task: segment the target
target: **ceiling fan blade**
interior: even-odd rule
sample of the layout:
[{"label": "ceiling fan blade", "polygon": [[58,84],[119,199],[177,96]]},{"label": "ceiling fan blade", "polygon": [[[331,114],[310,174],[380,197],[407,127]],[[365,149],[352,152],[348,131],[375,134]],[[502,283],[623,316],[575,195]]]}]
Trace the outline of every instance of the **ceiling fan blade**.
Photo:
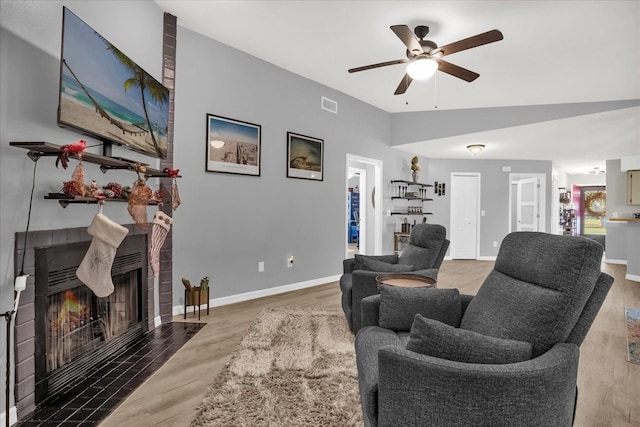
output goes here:
[{"label": "ceiling fan blade", "polygon": [[442,56],[449,55],[461,51],[487,44],[502,40],[504,35],[498,30],[493,30],[474,36],[440,47],[435,51],[442,52]]},{"label": "ceiling fan blade", "polygon": [[464,80],[468,82],[472,82],[479,77],[479,74],[459,66],[450,63],[443,60],[438,60],[438,70],[444,72],[453,76]]},{"label": "ceiling fan blade", "polygon": [[405,74],[399,85],[393,95],[397,95],[404,94],[413,80],[409,75],[405,73]]},{"label": "ceiling fan blade", "polygon": [[424,52],[421,46],[413,32],[405,25],[394,25],[390,27],[392,31],[396,34],[405,45],[409,51],[414,52],[416,55]]},{"label": "ceiling fan blade", "polygon": [[348,70],[349,73],[351,73],[372,69],[387,66],[392,65],[409,62],[409,59],[399,59],[401,60],[396,60],[380,63],[364,66],[353,68]]}]

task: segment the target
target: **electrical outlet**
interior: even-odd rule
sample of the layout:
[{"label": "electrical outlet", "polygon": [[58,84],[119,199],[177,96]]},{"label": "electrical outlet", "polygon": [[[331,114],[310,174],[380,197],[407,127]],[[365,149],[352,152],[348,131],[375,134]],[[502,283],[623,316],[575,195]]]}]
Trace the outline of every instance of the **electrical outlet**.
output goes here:
[{"label": "electrical outlet", "polygon": [[258,272],[264,272],[264,262],[258,262]]},{"label": "electrical outlet", "polygon": [[493,241],[493,246],[494,248],[497,247],[497,241]]},{"label": "electrical outlet", "polygon": [[293,256],[289,256],[287,260],[287,268],[292,268],[294,264],[294,258]]}]

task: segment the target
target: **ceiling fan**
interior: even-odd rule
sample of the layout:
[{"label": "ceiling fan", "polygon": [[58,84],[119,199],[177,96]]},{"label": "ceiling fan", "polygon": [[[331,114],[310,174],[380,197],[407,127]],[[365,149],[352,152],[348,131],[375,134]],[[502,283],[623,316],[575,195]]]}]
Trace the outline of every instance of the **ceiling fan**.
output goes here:
[{"label": "ceiling fan", "polygon": [[475,81],[479,74],[441,59],[446,56],[461,51],[502,40],[504,35],[498,30],[493,30],[477,35],[440,47],[432,41],[423,39],[429,32],[429,27],[423,25],[415,27],[414,33],[405,25],[392,25],[391,29],[407,47],[406,53],[407,59],[402,59],[390,61],[349,69],[349,73],[357,72],[397,64],[408,63],[406,72],[394,94],[397,95],[405,93],[412,81],[429,78],[438,70],[469,82]]}]

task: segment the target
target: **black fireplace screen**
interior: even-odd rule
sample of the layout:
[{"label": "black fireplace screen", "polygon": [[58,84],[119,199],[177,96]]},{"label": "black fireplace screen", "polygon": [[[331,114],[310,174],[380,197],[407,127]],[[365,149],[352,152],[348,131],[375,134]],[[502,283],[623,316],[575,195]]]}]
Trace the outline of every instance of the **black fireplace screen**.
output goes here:
[{"label": "black fireplace screen", "polygon": [[91,290],[84,286],[80,286],[47,296],[46,341],[46,373],[52,372],[64,366],[78,357],[92,351],[140,322],[140,315],[139,311],[137,271],[113,276],[114,291],[110,296],[103,298],[96,298]]}]

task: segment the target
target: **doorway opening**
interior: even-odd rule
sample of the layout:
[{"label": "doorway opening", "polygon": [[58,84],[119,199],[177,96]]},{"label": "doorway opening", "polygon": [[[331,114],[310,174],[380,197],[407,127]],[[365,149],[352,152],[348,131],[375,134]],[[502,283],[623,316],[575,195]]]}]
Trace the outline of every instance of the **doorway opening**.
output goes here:
[{"label": "doorway opening", "polygon": [[360,244],[366,248],[366,234],[367,224],[366,205],[360,210],[360,196],[361,192],[366,195],[367,187],[367,174],[365,169],[349,167],[348,172],[347,213],[347,220],[348,259],[359,253]]},{"label": "doorway opening", "polygon": [[[345,191],[347,195],[345,199],[345,226],[344,230],[345,242],[345,258],[352,257],[356,253],[374,255],[381,254],[382,248],[382,203],[381,199],[382,179],[382,161],[350,154],[346,154]],[[358,201],[356,210],[352,203],[356,197]],[[348,190],[355,189],[356,182],[358,187],[358,192]],[[357,234],[357,244],[353,249]],[[357,211],[357,215],[352,214]]]},{"label": "doorway opening", "polygon": [[580,235],[586,237],[593,239],[605,247],[605,238],[606,230],[605,226],[606,208],[606,186],[580,186],[580,193],[579,216],[579,225]]}]

